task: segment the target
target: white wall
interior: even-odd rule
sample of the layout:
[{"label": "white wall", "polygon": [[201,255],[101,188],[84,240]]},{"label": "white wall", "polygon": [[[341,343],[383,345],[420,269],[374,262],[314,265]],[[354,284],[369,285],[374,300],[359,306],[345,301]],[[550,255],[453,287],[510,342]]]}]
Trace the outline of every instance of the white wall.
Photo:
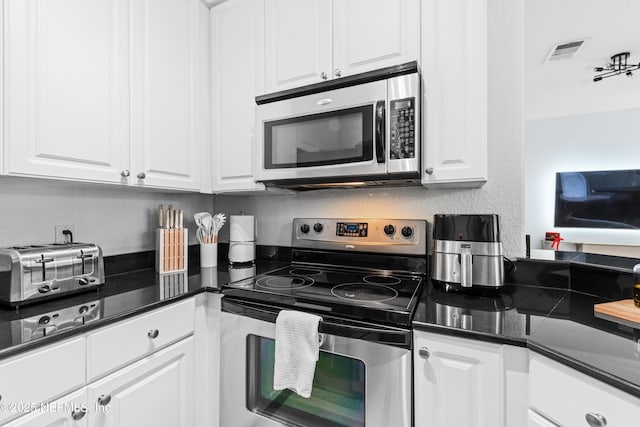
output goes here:
[{"label": "white wall", "polygon": [[525,206],[526,210],[525,232],[532,235],[532,247],[538,248],[546,231],[559,231],[564,239],[571,242],[611,243],[636,245],[640,243],[640,231],[607,229],[603,230],[564,228],[554,228],[555,172],[630,169],[640,169],[640,109],[631,109],[526,121],[526,132],[525,156],[527,160],[525,176],[526,190]]},{"label": "white wall", "polygon": [[[155,249],[154,229],[157,224],[157,209],[159,204],[170,204],[185,211],[185,223],[190,230],[194,230],[193,213],[212,209],[212,197],[198,194],[165,193],[115,186],[104,186],[37,179],[1,177],[0,182],[0,247],[53,242],[55,237],[54,225],[74,225],[74,241],[97,243],[106,255],[120,254]],[[190,243],[197,243],[194,233],[190,233]]]},{"label": "white wall", "polygon": [[[215,196],[215,210],[233,214],[241,212],[256,215],[258,220],[258,243],[289,246],[291,237],[291,220],[295,217],[390,217],[426,219],[431,222],[435,213],[496,213],[500,215],[502,239],[506,256],[524,256],[524,223],[522,158],[523,138],[522,118],[523,106],[523,1],[503,0],[490,0],[489,5],[489,157],[489,181],[483,188],[463,190],[426,190],[420,187],[404,188],[333,190],[319,190],[286,196]],[[228,242],[228,227],[224,228],[221,238]]]}]

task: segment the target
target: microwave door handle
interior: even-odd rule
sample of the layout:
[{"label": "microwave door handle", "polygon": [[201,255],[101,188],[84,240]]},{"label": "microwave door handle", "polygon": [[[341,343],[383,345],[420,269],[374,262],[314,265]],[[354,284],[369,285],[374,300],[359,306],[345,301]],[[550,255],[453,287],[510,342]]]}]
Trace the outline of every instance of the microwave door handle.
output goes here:
[{"label": "microwave door handle", "polygon": [[377,163],[385,163],[385,117],[385,100],[381,100],[376,102],[375,117],[375,144]]}]

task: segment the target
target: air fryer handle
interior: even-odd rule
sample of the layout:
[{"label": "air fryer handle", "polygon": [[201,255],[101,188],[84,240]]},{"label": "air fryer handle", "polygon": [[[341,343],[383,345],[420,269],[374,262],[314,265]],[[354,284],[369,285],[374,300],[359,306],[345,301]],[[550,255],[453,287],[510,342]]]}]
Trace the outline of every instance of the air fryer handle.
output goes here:
[{"label": "air fryer handle", "polygon": [[473,262],[472,255],[470,250],[470,246],[466,245],[462,245],[461,250],[460,258],[461,272],[461,277],[460,281],[461,287],[472,287],[472,266]]},{"label": "air fryer handle", "polygon": [[385,163],[385,124],[386,120],[385,107],[385,101],[381,100],[376,102],[375,121],[375,141],[376,155],[377,163]]}]

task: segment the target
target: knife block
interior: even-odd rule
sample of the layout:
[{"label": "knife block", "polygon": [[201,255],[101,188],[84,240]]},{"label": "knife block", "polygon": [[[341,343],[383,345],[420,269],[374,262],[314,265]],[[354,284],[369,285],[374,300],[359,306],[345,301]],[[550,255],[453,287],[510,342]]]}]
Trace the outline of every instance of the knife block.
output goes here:
[{"label": "knife block", "polygon": [[156,272],[161,273],[186,271],[188,266],[188,229],[184,228],[178,228],[174,229],[156,229]]}]

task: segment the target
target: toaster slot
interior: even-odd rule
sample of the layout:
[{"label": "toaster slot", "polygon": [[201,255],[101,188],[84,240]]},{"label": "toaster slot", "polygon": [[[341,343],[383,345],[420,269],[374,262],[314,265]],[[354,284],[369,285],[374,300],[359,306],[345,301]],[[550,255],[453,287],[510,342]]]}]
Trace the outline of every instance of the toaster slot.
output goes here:
[{"label": "toaster slot", "polygon": [[25,270],[25,274],[33,284],[40,283],[50,282],[56,279],[56,265],[54,257],[48,253],[42,253],[34,257],[29,261],[24,263]]},{"label": "toaster slot", "polygon": [[78,277],[90,275],[93,275],[94,271],[94,260],[95,258],[93,253],[81,249],[79,254],[74,261],[74,277]]}]

